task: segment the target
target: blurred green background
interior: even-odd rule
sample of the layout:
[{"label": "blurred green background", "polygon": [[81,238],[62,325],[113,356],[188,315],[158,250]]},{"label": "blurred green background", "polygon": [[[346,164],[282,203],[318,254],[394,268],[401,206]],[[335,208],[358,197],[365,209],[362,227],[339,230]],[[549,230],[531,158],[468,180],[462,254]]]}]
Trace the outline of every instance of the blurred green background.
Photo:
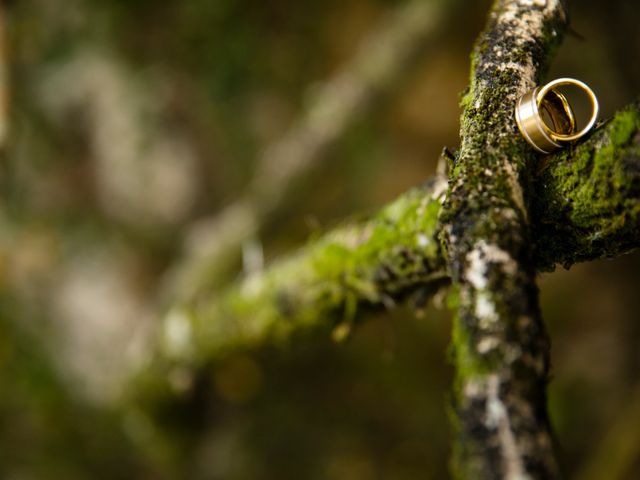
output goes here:
[{"label": "blurred green background", "polygon": [[[423,26],[408,40],[395,42],[387,72],[379,78],[356,66],[363,57],[380,66],[394,40],[384,35],[391,27],[406,33],[408,0],[165,0],[27,0],[3,3],[0,118],[2,195],[0,206],[0,479],[166,478],[227,479],[446,479],[451,440],[447,420],[452,369],[447,360],[450,321],[440,298],[416,319],[412,308],[402,307],[364,319],[346,343],[336,344],[329,338],[300,338],[285,351],[272,349],[240,355],[214,368],[205,394],[178,412],[167,410],[163,422],[175,425],[167,438],[181,447],[148,451],[139,440],[145,427],[118,412],[117,391],[172,296],[176,268],[213,237],[203,226],[224,208],[248,197],[270,205],[256,213],[258,225],[244,241],[245,270],[283,254],[342,220],[375,209],[433,174],[442,146],[457,147],[460,94],[467,85],[471,45],[484,24],[489,1],[422,1],[429,5]],[[640,257],[637,253],[540,276],[543,311],[553,344],[550,407],[561,462],[568,479],[640,479]],[[598,93],[604,119],[637,97],[640,85],[640,9],[634,0],[605,2],[573,1],[571,27],[549,76],[574,76],[587,82]],[[296,144],[305,165],[284,181],[272,180],[285,169],[270,152],[286,138],[304,138]],[[305,129],[305,116],[328,94],[343,112],[325,114],[324,123]],[[227,265],[204,283],[220,284],[232,280],[243,269],[240,256],[229,255]],[[276,186],[260,194],[262,179]]]}]

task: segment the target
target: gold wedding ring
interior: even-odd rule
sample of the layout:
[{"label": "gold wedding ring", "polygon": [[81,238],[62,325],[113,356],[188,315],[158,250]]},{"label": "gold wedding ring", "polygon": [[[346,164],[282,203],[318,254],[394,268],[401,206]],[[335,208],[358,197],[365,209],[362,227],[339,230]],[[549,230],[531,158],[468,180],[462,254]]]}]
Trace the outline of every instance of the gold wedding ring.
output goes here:
[{"label": "gold wedding ring", "polygon": [[[599,110],[598,101],[593,91],[583,82],[570,78],[559,78],[526,93],[516,103],[515,112],[516,122],[520,131],[529,144],[540,153],[547,154],[561,147],[566,143],[577,140],[587,133],[595,124]],[[591,106],[591,116],[588,122],[581,130],[576,132],[577,127],[573,111],[565,96],[557,90],[557,87],[570,85],[577,87],[588,95]],[[548,119],[548,124],[543,117],[544,112]]]}]

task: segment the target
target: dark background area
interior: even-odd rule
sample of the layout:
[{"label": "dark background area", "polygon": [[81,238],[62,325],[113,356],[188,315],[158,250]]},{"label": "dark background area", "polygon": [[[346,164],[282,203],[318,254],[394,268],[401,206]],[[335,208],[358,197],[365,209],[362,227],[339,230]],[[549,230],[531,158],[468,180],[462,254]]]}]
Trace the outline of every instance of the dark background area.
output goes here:
[{"label": "dark background area", "polygon": [[[122,376],[145,343],[140,343],[165,308],[160,293],[200,222],[237,200],[249,185],[264,151],[296,125],[318,90],[354,59],[364,38],[374,37],[405,2],[397,0],[306,1],[282,0],[117,0],[24,0],[3,6],[4,65],[10,79],[2,88],[11,108],[1,113],[10,130],[2,149],[0,221],[0,477],[10,479],[159,478],[274,479],[446,479],[451,439],[447,416],[453,368],[447,361],[450,321],[441,297],[417,319],[410,305],[364,318],[345,343],[302,336],[286,348],[240,354],[213,368],[208,380],[213,392],[202,405],[190,405],[185,426],[171,409],[161,421],[174,425],[166,443],[148,451],[138,446],[146,428],[134,414],[121,418],[115,398]],[[344,219],[371,212],[433,174],[443,145],[454,149],[458,142],[459,97],[469,78],[469,51],[484,23],[490,2],[434,2],[441,13],[433,30],[385,86],[377,89],[309,168],[288,183],[284,200],[265,217],[256,239],[268,263]],[[549,389],[550,410],[557,437],[559,457],[568,479],[640,479],[640,255],[636,253],[540,275],[542,309],[552,342],[553,379]],[[635,1],[572,1],[571,26],[548,77],[572,76],[587,82],[599,97],[603,120],[636,98],[640,87],[640,9]],[[242,269],[237,261],[222,279],[230,282]],[[369,55],[380,55],[374,41]]]}]

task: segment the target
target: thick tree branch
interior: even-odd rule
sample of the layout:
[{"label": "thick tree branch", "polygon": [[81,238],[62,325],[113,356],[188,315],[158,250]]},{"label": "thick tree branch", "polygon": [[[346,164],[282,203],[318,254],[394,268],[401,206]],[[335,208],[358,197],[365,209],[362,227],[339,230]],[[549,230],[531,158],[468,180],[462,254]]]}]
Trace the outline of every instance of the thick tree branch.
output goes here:
[{"label": "thick tree branch", "polygon": [[549,346],[539,310],[525,192],[523,186],[529,163],[535,161],[535,154],[517,131],[513,110],[517,98],[540,82],[549,58],[565,27],[566,14],[560,0],[496,0],[486,30],[480,35],[472,57],[471,85],[463,101],[460,154],[450,176],[450,189],[443,211],[443,230],[450,272],[458,293],[459,303],[453,331],[454,363],[457,369],[454,416],[459,438],[455,450],[455,472],[460,478],[477,479],[557,478],[558,470],[553,454],[546,409],[545,389],[547,380]]}]

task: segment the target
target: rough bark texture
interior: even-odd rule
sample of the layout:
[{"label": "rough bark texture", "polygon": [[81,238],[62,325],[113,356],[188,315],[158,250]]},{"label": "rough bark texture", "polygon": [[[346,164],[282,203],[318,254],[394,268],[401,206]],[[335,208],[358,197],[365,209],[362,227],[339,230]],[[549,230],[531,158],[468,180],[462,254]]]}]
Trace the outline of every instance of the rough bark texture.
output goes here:
[{"label": "rough bark texture", "polygon": [[549,346],[539,310],[525,190],[528,166],[535,161],[535,154],[517,131],[513,110],[517,98],[540,82],[551,53],[565,28],[566,12],[559,1],[501,0],[495,2],[485,31],[480,37],[473,53],[471,83],[463,102],[460,152],[450,177],[450,189],[443,214],[444,234],[450,272],[458,293],[458,311],[454,320],[453,353],[457,371],[454,419],[459,437],[454,453],[454,469],[459,478],[490,479],[557,478],[558,470],[554,457],[546,410],[545,389],[547,383]]}]

